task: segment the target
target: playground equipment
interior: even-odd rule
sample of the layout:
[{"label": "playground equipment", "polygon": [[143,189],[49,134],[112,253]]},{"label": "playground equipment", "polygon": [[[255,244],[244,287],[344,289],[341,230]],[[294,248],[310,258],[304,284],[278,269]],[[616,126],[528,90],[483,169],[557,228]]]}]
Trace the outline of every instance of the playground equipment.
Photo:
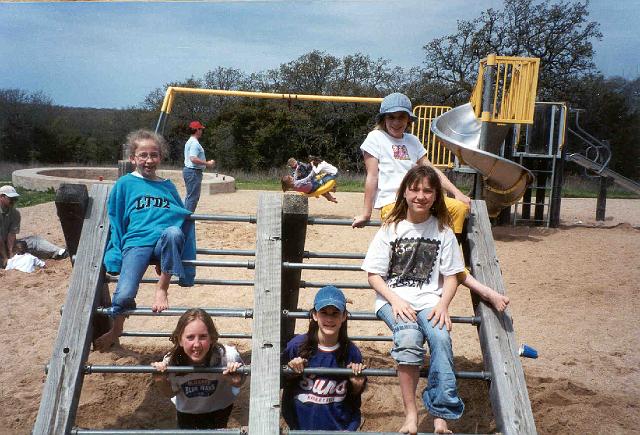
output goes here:
[{"label": "playground equipment", "polygon": [[[254,309],[207,308],[212,315],[253,319],[251,366],[243,369],[244,373],[251,373],[248,434],[280,434],[280,376],[285,372],[280,365],[280,353],[283,345],[293,333],[296,319],[306,318],[308,313],[297,308],[300,288],[332,284],[345,288],[369,288],[363,283],[306,282],[301,279],[301,270],[359,270],[358,266],[341,264],[305,263],[302,258],[337,258],[360,259],[363,254],[308,252],[304,250],[307,225],[351,225],[351,220],[308,217],[307,197],[264,192],[260,197],[257,216],[192,215],[193,220],[242,222],[256,224],[256,250],[222,250],[200,249],[197,254],[254,256],[256,261],[191,261],[199,267],[242,267],[255,270],[254,281],[197,280],[195,285],[252,285],[254,289]],[[85,186],[65,185],[60,189],[56,203],[70,251],[76,259],[58,333],[49,365],[41,403],[33,433],[40,434],[190,433],[173,429],[153,431],[107,429],[97,430],[74,428],[83,377],[95,373],[146,373],[152,370],[150,366],[87,366],[87,358],[96,319],[103,310],[99,308],[103,284],[116,280],[105,275],[102,264],[109,226],[106,214],[106,200],[111,186],[95,184],[88,196]],[[474,325],[478,328],[484,368],[477,372],[456,372],[458,378],[490,382],[489,394],[498,431],[507,434],[532,434],[536,432],[521,364],[518,355],[518,347],[509,310],[499,314],[483,302],[475,299],[473,316],[454,318],[454,322]],[[488,215],[484,201],[473,201],[464,249],[477,278],[503,294],[505,290],[495,253]],[[126,312],[130,315],[178,316],[184,311],[176,308],[153,314],[147,306]],[[395,376],[395,370],[370,368],[364,372],[370,376]],[[351,313],[352,320],[375,321],[374,313]],[[208,432],[230,434],[247,433],[243,428]],[[197,371],[192,367],[171,367],[170,371]],[[367,340],[389,341],[389,337],[363,337]],[[128,336],[141,336],[149,333],[131,331]],[[310,433],[302,431],[288,431],[289,433]],[[166,331],[154,336],[167,336]]]},{"label": "playground equipment", "polygon": [[511,160],[501,157],[501,148],[509,129],[509,124],[532,123],[538,73],[539,59],[529,58],[507,57],[491,55],[481,61],[479,75],[470,103],[457,107],[436,117],[431,124],[431,130],[459,160],[461,164],[465,164],[476,170],[482,177],[481,182],[476,185],[474,196],[486,200],[489,215],[495,217],[505,207],[512,205],[522,197],[534,178],[532,173],[525,167]]}]

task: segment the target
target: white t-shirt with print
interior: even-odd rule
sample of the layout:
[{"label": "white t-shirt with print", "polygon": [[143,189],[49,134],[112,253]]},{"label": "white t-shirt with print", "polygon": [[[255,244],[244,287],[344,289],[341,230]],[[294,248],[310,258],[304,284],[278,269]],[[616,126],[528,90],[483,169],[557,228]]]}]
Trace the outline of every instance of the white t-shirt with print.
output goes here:
[{"label": "white t-shirt with print", "polygon": [[394,138],[384,131],[376,129],[370,132],[360,148],[363,152],[367,152],[378,160],[378,186],[374,204],[374,208],[378,209],[395,202],[397,190],[406,174],[427,152],[417,137],[408,133],[404,133],[402,139]]},{"label": "white t-shirt with print", "polygon": [[[448,226],[439,231],[437,219],[433,216],[418,225],[404,220],[399,223],[381,226],[370,245],[361,268],[369,273],[380,274],[390,289],[411,305],[414,310],[419,311],[432,308],[437,304],[442,296],[444,277],[454,275],[464,270],[464,265],[454,233]],[[377,293],[375,305],[376,312],[389,301]]]},{"label": "white t-shirt with print", "polygon": [[[179,412],[194,414],[206,413],[226,408],[234,402],[240,390],[229,382],[229,378],[221,373],[192,373],[184,374],[170,373],[168,378],[175,395],[172,400]],[[242,359],[235,347],[224,345],[225,355],[221,356],[215,352],[212,356],[210,366],[215,367],[226,367],[228,361],[238,362],[242,363]]]}]

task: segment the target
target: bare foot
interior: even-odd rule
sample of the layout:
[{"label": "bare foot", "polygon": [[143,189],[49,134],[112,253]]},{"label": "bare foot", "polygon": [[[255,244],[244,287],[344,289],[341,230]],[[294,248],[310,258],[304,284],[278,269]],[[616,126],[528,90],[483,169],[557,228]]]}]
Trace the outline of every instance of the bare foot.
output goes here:
[{"label": "bare foot", "polygon": [[152,306],[152,312],[160,312],[165,310],[169,308],[168,301],[168,297],[167,290],[160,289],[156,289],[155,300]]},{"label": "bare foot", "polygon": [[434,433],[452,433],[452,431],[448,429],[448,426],[446,420],[439,418],[434,418]]},{"label": "bare foot", "polygon": [[417,434],[417,415],[415,419],[408,416],[407,416],[403,425],[399,430],[400,433],[405,433],[414,435]]},{"label": "bare foot", "polygon": [[94,351],[105,352],[109,351],[116,342],[118,338],[112,329],[106,333],[96,339],[93,344]]},{"label": "bare foot", "polygon": [[506,308],[510,301],[508,297],[497,292],[491,289],[490,288],[490,292],[486,295],[488,300],[495,309],[499,312],[503,312]]}]

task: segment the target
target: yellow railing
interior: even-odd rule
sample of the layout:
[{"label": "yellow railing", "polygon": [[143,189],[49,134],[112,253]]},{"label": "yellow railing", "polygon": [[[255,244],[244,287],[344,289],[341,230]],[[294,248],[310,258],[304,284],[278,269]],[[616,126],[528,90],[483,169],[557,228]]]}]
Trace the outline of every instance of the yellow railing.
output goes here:
[{"label": "yellow railing", "polygon": [[423,144],[427,152],[427,156],[434,165],[441,169],[453,167],[454,159],[452,154],[437,138],[430,129],[432,119],[441,115],[452,108],[448,106],[432,106],[420,105],[414,107],[413,112],[418,119],[411,125],[411,133],[417,136]]},{"label": "yellow railing", "polygon": [[318,95],[290,94],[241,91],[196,88],[174,87],[168,87],[165,96],[162,106],[161,111],[167,114],[171,112],[175,96],[180,93],[189,94],[236,97],[245,97],[267,99],[278,99],[308,101],[314,101],[352,103],[362,103],[379,104],[383,98],[375,97],[330,96]]},{"label": "yellow railing", "polygon": [[[477,83],[470,98],[477,117],[491,122],[502,123],[533,123],[534,110],[536,95],[540,59],[534,58],[499,56],[491,55],[480,61]],[[487,65],[495,67],[492,112],[488,114],[488,119],[482,118],[482,99],[484,72]]]}]

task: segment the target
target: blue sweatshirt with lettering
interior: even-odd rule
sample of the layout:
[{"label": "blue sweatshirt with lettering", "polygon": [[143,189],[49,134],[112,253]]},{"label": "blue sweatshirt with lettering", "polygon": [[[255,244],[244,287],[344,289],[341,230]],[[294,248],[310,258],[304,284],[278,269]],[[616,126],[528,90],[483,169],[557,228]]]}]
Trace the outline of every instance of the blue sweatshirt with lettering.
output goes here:
[{"label": "blue sweatshirt with lettering", "polygon": [[[104,258],[104,264],[108,273],[116,274],[120,272],[122,261],[122,252],[128,247],[154,246],[166,228],[173,226],[181,228],[185,236],[185,243],[183,251],[183,260],[194,260],[196,256],[195,227],[192,220],[186,218],[192,213],[184,205],[174,184],[169,180],[149,180],[132,174],[128,174],[118,179],[111,191],[108,201],[108,212],[110,223],[110,236]],[[195,278],[195,266],[184,265],[183,272],[179,276],[179,285],[184,286],[192,286]]]}]

